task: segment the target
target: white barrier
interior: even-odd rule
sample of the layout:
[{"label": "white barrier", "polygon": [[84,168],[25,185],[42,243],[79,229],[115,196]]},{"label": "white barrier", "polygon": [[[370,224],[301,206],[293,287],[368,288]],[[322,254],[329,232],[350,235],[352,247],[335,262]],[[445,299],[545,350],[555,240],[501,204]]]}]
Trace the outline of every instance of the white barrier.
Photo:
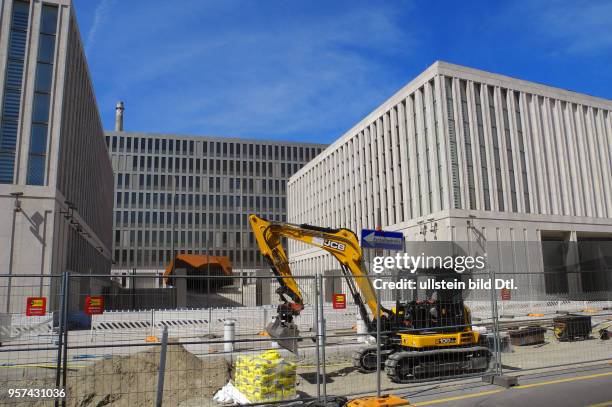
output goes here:
[{"label": "white barrier", "polygon": [[31,340],[51,342],[53,335],[53,314],[44,316],[28,316],[15,314],[10,317],[8,325],[0,324],[0,338],[5,342],[17,340]]},{"label": "white barrier", "polygon": [[[234,319],[236,335],[261,333],[276,313],[276,306],[270,306],[205,309],[155,310],[141,311],[114,311],[92,316],[91,335],[102,333],[154,335],[160,332],[163,326],[167,326],[170,337],[185,336],[201,336],[211,333],[222,337],[225,319]],[[578,312],[591,308],[611,307],[611,301],[498,301],[500,316],[525,317],[531,314],[555,315],[558,311]],[[355,329],[359,309],[354,305],[347,305],[346,309],[336,310],[326,304],[323,310],[328,330],[338,330]],[[466,301],[466,305],[470,308],[473,318],[486,321],[491,319],[492,315],[489,301]],[[314,332],[314,309],[309,304],[294,320],[301,332]],[[383,307],[392,308],[395,302],[383,302]]]}]

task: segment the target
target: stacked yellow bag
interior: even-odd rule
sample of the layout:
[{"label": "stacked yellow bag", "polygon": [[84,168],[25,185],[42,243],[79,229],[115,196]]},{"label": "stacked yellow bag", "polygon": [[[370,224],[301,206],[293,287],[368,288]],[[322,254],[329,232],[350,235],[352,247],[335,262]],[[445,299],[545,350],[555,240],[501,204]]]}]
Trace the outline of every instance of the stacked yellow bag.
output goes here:
[{"label": "stacked yellow bag", "polygon": [[235,367],[234,380],[234,386],[252,402],[279,401],[287,400],[295,397],[296,391],[296,371],[297,367],[295,363],[283,359],[278,351],[270,350],[259,355],[251,356],[238,356]]}]

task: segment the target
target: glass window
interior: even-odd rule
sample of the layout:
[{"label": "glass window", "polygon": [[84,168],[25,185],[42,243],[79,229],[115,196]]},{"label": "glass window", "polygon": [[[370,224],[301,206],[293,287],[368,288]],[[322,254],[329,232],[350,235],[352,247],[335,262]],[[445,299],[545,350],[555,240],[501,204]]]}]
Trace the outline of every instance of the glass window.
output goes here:
[{"label": "glass window", "polygon": [[51,93],[52,80],[53,65],[45,63],[38,63],[36,71],[35,90],[37,92]]},{"label": "glass window", "polygon": [[27,38],[27,31],[22,31],[12,30],[10,39],[9,48],[9,56],[10,58],[23,60],[25,51],[25,47]]},{"label": "glass window", "polygon": [[40,36],[38,48],[38,61],[40,62],[53,63],[54,59],[55,43],[55,36],[53,35],[41,34]]},{"label": "glass window", "polygon": [[33,110],[33,121],[36,122],[44,122],[42,123],[48,122],[49,115],[49,111],[50,95],[46,94],[39,93],[35,93],[34,97]]},{"label": "glass window", "polygon": [[13,6],[12,25],[13,29],[27,30],[28,22],[29,6],[28,2],[24,1],[15,1]]},{"label": "glass window", "polygon": [[11,61],[7,61],[6,82],[6,88],[19,88],[21,87],[23,72],[23,63],[19,62]]},{"label": "glass window", "polygon": [[11,90],[7,89],[5,93],[4,107],[3,112],[3,119],[17,119],[19,115],[20,99],[20,90]]},{"label": "glass window", "polygon": [[35,154],[46,154],[47,134],[47,124],[33,124],[32,127],[31,142],[30,149],[30,153]]},{"label": "glass window", "polygon": [[41,25],[40,32],[47,34],[55,34],[57,25],[57,7],[52,6],[48,6],[44,5],[42,10]]},{"label": "glass window", "polygon": [[45,169],[45,155],[30,155],[28,163],[27,182],[28,185],[44,185]]}]

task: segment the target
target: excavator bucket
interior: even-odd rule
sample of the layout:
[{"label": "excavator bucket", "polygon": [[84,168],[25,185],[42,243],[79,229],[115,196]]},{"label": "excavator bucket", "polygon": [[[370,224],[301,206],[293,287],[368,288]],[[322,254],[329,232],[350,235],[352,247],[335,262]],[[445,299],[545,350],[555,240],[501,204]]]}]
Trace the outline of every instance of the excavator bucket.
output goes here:
[{"label": "excavator bucket", "polygon": [[266,327],[266,331],[273,340],[278,343],[279,346],[291,352],[296,354],[298,349],[298,341],[299,331],[296,325],[292,323],[284,323],[278,318],[277,318]]}]

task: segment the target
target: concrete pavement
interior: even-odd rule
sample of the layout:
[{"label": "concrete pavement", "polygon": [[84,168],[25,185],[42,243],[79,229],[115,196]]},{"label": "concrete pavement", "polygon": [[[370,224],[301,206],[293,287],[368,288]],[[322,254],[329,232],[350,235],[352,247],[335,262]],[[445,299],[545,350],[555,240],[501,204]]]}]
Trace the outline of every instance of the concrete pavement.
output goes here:
[{"label": "concrete pavement", "polygon": [[413,406],[494,407],[513,407],[517,406],[534,407],[597,407],[612,406],[612,366],[608,364],[583,369],[535,375],[524,375],[519,378],[519,386],[508,389],[488,385],[476,386],[460,389],[451,388],[444,393],[438,388],[418,393],[404,392],[397,394],[408,399]]}]

